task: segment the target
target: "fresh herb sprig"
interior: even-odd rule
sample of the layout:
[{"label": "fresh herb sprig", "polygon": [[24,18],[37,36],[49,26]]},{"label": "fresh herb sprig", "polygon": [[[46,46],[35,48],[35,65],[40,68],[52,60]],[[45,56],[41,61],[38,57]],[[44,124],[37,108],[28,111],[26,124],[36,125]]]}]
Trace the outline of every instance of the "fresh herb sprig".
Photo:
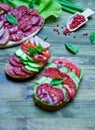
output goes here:
[{"label": "fresh herb sprig", "polygon": [[30,48],[29,46],[28,50],[31,55],[36,56],[38,52],[39,53],[42,53],[43,49],[42,45],[39,43],[40,44],[36,47],[34,48]]}]

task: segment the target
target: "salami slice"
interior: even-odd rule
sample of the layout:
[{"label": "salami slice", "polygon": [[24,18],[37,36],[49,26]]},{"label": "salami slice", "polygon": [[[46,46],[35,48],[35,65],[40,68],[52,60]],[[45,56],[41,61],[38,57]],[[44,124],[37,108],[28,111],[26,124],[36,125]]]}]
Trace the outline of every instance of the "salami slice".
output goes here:
[{"label": "salami slice", "polygon": [[2,35],[3,35],[5,31],[4,27],[0,28],[0,37],[2,37]]},{"label": "salami slice", "polygon": [[61,101],[62,100],[64,100],[64,96],[62,91],[61,90],[57,88],[57,89],[52,87],[52,86],[46,83],[44,84],[43,84],[37,88],[37,93],[36,91],[37,96],[41,99],[40,100],[50,104],[51,105],[55,105]]},{"label": "salami slice", "polygon": [[37,24],[40,20],[40,16],[32,16],[31,21],[32,26],[33,25],[37,25]]},{"label": "salami slice", "polygon": [[15,74],[13,70],[13,67],[9,62],[6,66],[6,71],[8,75],[15,76]]},{"label": "salami slice", "polygon": [[11,7],[7,4],[4,3],[0,4],[0,9],[4,10],[6,12],[10,11]]},{"label": "salami slice", "polygon": [[11,9],[11,11],[10,11],[12,15],[13,15],[19,20],[26,14],[27,10],[28,10],[26,6],[19,6],[19,7]]},{"label": "salami slice", "polygon": [[23,76],[21,77],[25,76],[28,76],[28,74],[27,74],[21,70],[21,67],[13,67],[13,70],[16,76]]},{"label": "salami slice", "polygon": [[39,14],[38,10],[34,9],[28,9],[27,14],[31,15],[31,16],[35,15],[33,16],[38,16]]},{"label": "salami slice", "polygon": [[11,56],[9,60],[9,62],[12,66],[21,67],[24,65],[22,63],[18,63],[14,60],[14,56]]},{"label": "salami slice", "polygon": [[5,22],[1,21],[0,22],[0,30],[3,26],[3,23]]},{"label": "salami slice", "polygon": [[9,40],[9,33],[7,29],[4,29],[4,33],[0,38],[0,45],[3,46],[6,44],[7,44],[7,43]]},{"label": "salami slice", "polygon": [[17,32],[10,35],[10,40],[13,41],[20,41],[24,36],[22,31],[20,30],[17,31]]},{"label": "salami slice", "polygon": [[11,25],[7,26],[7,28],[9,32],[10,35],[16,33],[17,33],[18,30],[18,26],[16,25]]}]

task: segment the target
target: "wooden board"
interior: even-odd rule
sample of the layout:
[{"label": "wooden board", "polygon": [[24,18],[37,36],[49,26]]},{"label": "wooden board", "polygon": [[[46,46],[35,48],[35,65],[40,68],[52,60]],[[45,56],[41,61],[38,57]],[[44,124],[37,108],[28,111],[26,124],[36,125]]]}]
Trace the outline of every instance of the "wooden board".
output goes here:
[{"label": "wooden board", "polygon": [[[95,45],[92,45],[89,38],[90,32],[91,32],[95,31],[95,15],[92,16],[89,20],[86,25],[81,28],[77,31],[68,36],[64,36],[63,34],[63,30],[65,30],[60,27],[64,25],[66,25],[67,18],[71,15],[70,14],[65,12],[62,12],[61,16],[57,19],[53,18],[51,18],[46,21],[45,25],[41,31],[39,32],[38,36],[42,38],[46,36],[48,36],[48,40],[47,41],[51,43],[51,46],[50,51],[52,56],[49,60],[47,64],[53,59],[60,56],[63,56],[71,58],[77,62],[83,68],[85,73],[80,85],[79,89],[74,99],[69,103],[62,109],[56,112],[50,113],[52,112],[47,112],[41,109],[36,106],[35,105],[32,98],[33,91],[33,87],[36,79],[36,75],[34,78],[22,82],[18,81],[14,81],[8,78],[5,73],[4,71],[4,67],[8,61],[9,58],[19,46],[16,46],[12,48],[0,49],[0,130],[95,130]],[[75,55],[69,52],[64,46],[65,42],[69,42],[74,44],[78,46],[79,50],[79,54]],[[78,0],[77,4],[86,8],[88,7],[94,10],[95,10],[95,0],[90,0],[88,3],[88,0]],[[60,35],[53,31],[54,28],[58,28],[59,32],[60,30]],[[88,32],[88,36],[83,36],[84,32]],[[59,27],[56,26],[56,24],[59,24]],[[72,37],[76,35],[76,38]],[[43,70],[38,74],[39,75]]]}]

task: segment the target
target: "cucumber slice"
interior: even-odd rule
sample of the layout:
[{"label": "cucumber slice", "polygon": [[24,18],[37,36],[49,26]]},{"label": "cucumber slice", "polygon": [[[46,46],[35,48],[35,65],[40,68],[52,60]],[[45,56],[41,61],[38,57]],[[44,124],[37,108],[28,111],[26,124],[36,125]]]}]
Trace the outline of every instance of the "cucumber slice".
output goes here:
[{"label": "cucumber slice", "polygon": [[22,63],[24,61],[28,61],[26,57],[28,56],[24,53],[21,57]]},{"label": "cucumber slice", "polygon": [[29,56],[27,56],[26,59],[31,62],[36,62]]},{"label": "cucumber slice", "polygon": [[39,64],[28,62],[28,65],[33,68],[41,68],[41,66]]},{"label": "cucumber slice", "polygon": [[35,68],[30,67],[29,65],[25,65],[25,67],[28,71],[39,72],[39,70]]},{"label": "cucumber slice", "polygon": [[35,82],[38,84],[41,84],[47,80],[47,77],[43,76]]},{"label": "cucumber slice", "polygon": [[20,48],[18,48],[14,54],[18,57],[21,57],[24,53],[22,49]]},{"label": "cucumber slice", "polygon": [[64,67],[62,67],[58,69],[60,70],[60,71],[64,73],[68,73],[68,68]]},{"label": "cucumber slice", "polygon": [[76,88],[77,90],[80,82],[80,80],[77,75],[73,72],[69,72],[67,73],[74,82],[76,84]]},{"label": "cucumber slice", "polygon": [[47,66],[47,68],[54,67],[52,68],[57,68],[57,64],[53,63],[51,63]]}]

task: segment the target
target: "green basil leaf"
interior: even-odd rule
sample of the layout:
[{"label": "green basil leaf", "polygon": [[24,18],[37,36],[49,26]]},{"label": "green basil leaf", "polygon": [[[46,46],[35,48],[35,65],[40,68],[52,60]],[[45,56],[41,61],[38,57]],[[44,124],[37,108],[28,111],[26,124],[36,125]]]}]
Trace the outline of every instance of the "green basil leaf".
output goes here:
[{"label": "green basil leaf", "polygon": [[91,43],[94,44],[95,44],[95,32],[91,32],[90,37]]},{"label": "green basil leaf", "polygon": [[38,53],[37,52],[36,48],[28,48],[29,53],[34,56]]},{"label": "green basil leaf", "polygon": [[65,43],[65,45],[67,48],[68,49],[72,52],[72,53],[77,54],[79,51],[78,47],[70,43]]},{"label": "green basil leaf", "polygon": [[9,14],[6,14],[6,19],[12,24],[17,24],[18,23],[18,19],[14,16]]},{"label": "green basil leaf", "polygon": [[49,38],[47,37],[43,38],[43,40],[45,41]]},{"label": "green basil leaf", "polygon": [[52,85],[57,85],[62,83],[63,82],[63,78],[55,78],[49,83]]},{"label": "green basil leaf", "polygon": [[37,51],[41,53],[43,50],[43,48],[41,44],[40,43],[37,47]]}]

